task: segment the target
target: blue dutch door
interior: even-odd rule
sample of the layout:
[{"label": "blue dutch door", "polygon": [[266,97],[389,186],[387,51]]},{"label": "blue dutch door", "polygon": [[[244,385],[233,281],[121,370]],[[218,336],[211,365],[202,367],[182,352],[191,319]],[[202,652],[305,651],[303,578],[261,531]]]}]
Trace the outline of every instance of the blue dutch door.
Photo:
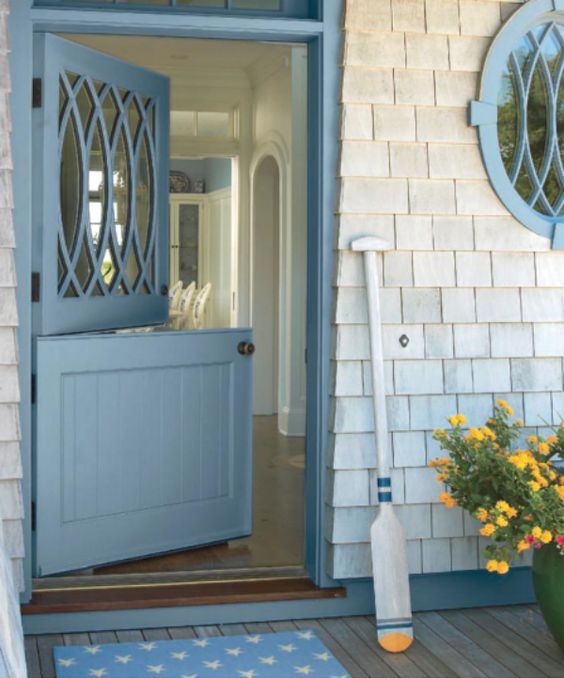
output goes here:
[{"label": "blue dutch door", "polygon": [[35,43],[36,106],[34,116],[34,261],[36,288],[34,318],[36,389],[35,428],[36,575],[45,575],[244,536],[251,532],[251,472],[252,360],[239,348],[252,340],[250,329],[132,332],[115,331],[168,322],[168,159],[169,85],[165,77],[51,35],[40,35]]}]

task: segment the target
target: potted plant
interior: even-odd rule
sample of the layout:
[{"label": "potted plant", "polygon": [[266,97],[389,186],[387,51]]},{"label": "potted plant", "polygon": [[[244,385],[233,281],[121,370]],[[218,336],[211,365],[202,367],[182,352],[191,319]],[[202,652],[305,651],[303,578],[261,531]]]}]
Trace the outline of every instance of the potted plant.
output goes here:
[{"label": "potted plant", "polygon": [[560,646],[564,651],[564,478],[553,463],[552,458],[564,450],[564,423],[548,438],[532,435],[519,447],[517,443],[522,437],[523,421],[513,419],[513,410],[505,400],[498,400],[492,417],[482,427],[465,429],[466,419],[463,414],[456,414],[448,418],[452,428],[449,432],[441,429],[434,432],[434,437],[449,455],[429,462],[438,471],[437,480],[446,486],[446,490],[440,493],[439,498],[447,507],[460,506],[482,523],[480,534],[492,540],[484,549],[487,557],[486,570],[503,576],[509,571],[511,562],[522,552],[533,549],[533,583],[540,608],[550,629]]}]

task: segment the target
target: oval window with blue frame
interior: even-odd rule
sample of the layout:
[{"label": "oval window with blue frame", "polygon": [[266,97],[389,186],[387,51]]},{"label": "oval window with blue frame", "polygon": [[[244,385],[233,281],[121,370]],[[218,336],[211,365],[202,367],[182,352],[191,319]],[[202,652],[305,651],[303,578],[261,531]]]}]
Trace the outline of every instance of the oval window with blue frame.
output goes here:
[{"label": "oval window with blue frame", "polygon": [[529,0],[504,26],[494,40],[486,58],[481,80],[479,100],[470,103],[470,124],[477,126],[482,156],[490,180],[498,196],[510,212],[523,224],[540,235],[551,238],[554,248],[564,249],[564,168],[562,158],[564,139],[564,0]]}]

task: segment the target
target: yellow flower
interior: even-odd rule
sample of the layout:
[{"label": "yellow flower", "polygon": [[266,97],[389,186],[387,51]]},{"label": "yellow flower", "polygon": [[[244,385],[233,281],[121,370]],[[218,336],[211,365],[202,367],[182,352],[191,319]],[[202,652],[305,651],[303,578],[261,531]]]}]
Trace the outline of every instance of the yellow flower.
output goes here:
[{"label": "yellow flower", "polygon": [[527,465],[527,458],[521,453],[515,453],[517,454],[510,455],[507,459],[509,463],[513,464],[517,468],[521,470],[525,469]]},{"label": "yellow flower", "polygon": [[524,423],[522,419],[516,419],[514,423],[515,423],[515,425],[519,427],[523,427],[524,425]]},{"label": "yellow flower", "polygon": [[513,518],[518,515],[516,514],[518,513],[516,509],[510,506],[505,512],[508,517],[511,518]]},{"label": "yellow flower", "polygon": [[488,572],[497,572],[498,564],[497,560],[493,559],[489,560],[486,564],[486,568]]},{"label": "yellow flower", "polygon": [[508,521],[505,517],[500,515],[496,520],[496,524],[500,527],[505,527],[508,525]]},{"label": "yellow flower", "polygon": [[445,481],[447,479],[447,475],[443,473],[441,473],[436,476],[436,478],[437,482],[441,483]]},{"label": "yellow flower", "polygon": [[521,553],[521,552],[529,549],[530,548],[530,544],[528,542],[523,539],[524,540],[519,541],[517,548],[518,552]]},{"label": "yellow flower", "polygon": [[495,533],[496,529],[495,525],[491,523],[486,523],[480,530],[480,535],[488,537]]},{"label": "yellow flower", "polygon": [[540,541],[545,544],[547,544],[551,542],[553,537],[551,532],[547,530],[544,530],[541,535],[540,537]]},{"label": "yellow flower", "polygon": [[549,470],[549,478],[551,481],[555,480],[555,479],[557,475],[555,471],[551,470],[550,472]]},{"label": "yellow flower", "polygon": [[558,439],[555,435],[551,435],[545,440],[550,444],[556,444],[558,443]]},{"label": "yellow flower", "polygon": [[550,451],[550,446],[545,442],[540,442],[537,448],[538,452],[544,455],[548,454]]},{"label": "yellow flower", "polygon": [[439,494],[439,499],[446,507],[447,508],[452,508],[457,505],[456,504],[456,500],[447,492],[443,492]]},{"label": "yellow flower", "polygon": [[482,433],[483,433],[485,437],[489,438],[491,440],[495,440],[496,436],[494,432],[487,426],[486,426],[482,428]]},{"label": "yellow flower", "polygon": [[454,415],[453,415],[449,418],[449,422],[450,422],[452,426],[456,426],[465,424],[467,420],[466,419],[465,415],[458,413]]},{"label": "yellow flower", "polygon": [[484,435],[479,429],[475,428],[471,428],[468,434],[467,439],[474,439],[478,441],[483,441],[485,437]]},{"label": "yellow flower", "polygon": [[437,437],[444,437],[447,435],[445,430],[443,429],[437,429],[434,431],[434,435]]},{"label": "yellow flower", "polygon": [[509,570],[509,564],[505,561],[499,561],[497,565],[497,573],[502,575],[507,573]]},{"label": "yellow flower", "polygon": [[555,488],[561,500],[564,501],[564,485],[560,485]]},{"label": "yellow flower", "polygon": [[475,514],[476,519],[477,519],[482,522],[486,521],[488,517],[488,511],[484,508],[478,508]]},{"label": "yellow flower", "polygon": [[501,399],[497,401],[497,405],[501,408],[505,409],[507,413],[512,417],[514,412],[512,407],[504,400]]},{"label": "yellow flower", "polygon": [[440,460],[438,459],[434,459],[430,461],[429,460],[428,466],[431,468],[435,468],[439,466],[440,464]]},{"label": "yellow flower", "polygon": [[529,443],[536,444],[534,443],[538,443],[538,439],[536,435],[530,435],[527,439]]},{"label": "yellow flower", "polygon": [[506,501],[502,500],[500,500],[496,502],[496,508],[501,511],[506,512],[509,507],[509,505]]},{"label": "yellow flower", "polygon": [[539,539],[541,537],[542,533],[543,532],[541,528],[537,526],[536,526],[532,529],[531,533],[532,535],[535,539]]},{"label": "yellow flower", "polygon": [[533,492],[537,492],[540,490],[541,486],[541,485],[539,482],[535,481],[529,481],[528,484]]}]

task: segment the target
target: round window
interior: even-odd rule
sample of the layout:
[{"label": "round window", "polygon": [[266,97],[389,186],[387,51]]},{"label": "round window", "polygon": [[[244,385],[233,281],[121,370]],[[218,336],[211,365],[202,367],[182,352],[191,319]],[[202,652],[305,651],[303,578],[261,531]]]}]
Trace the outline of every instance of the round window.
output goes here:
[{"label": "round window", "polygon": [[555,10],[552,0],[531,0],[510,19],[495,39],[488,54],[482,76],[479,100],[471,103],[470,123],[478,126],[482,156],[491,182],[498,195],[510,212],[525,225],[541,235],[552,238],[554,247],[564,247],[564,170],[562,156],[564,137],[564,13]]}]

